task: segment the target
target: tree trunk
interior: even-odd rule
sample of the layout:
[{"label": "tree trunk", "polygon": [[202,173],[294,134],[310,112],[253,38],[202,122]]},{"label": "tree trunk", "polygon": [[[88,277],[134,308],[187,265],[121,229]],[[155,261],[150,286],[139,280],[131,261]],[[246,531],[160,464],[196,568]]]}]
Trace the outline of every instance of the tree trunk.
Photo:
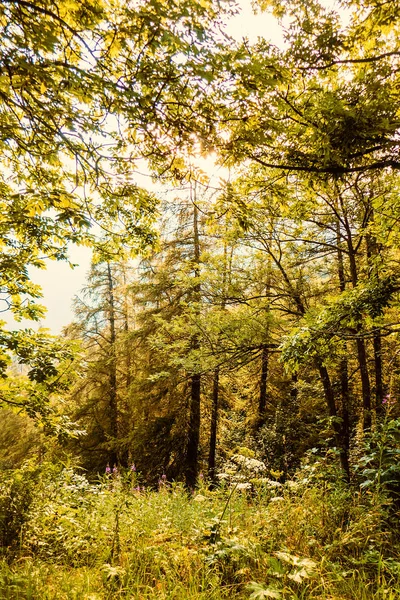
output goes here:
[{"label": "tree trunk", "polygon": [[214,485],[216,478],[216,449],[217,437],[219,392],[219,375],[220,369],[216,366],[213,376],[213,388],[212,405],[211,416],[210,439],[209,447],[208,468],[208,474],[211,484]]},{"label": "tree trunk", "polygon": [[[220,367],[218,366],[214,369],[213,378],[213,384],[210,431],[208,466],[208,474],[211,485],[211,487],[214,487],[216,482],[216,459],[217,437],[218,426],[219,406],[219,391]],[[222,281],[223,297],[222,295],[221,309],[225,311],[226,301],[226,288],[228,273],[228,251],[226,242],[224,242],[223,265]],[[229,261],[229,268],[231,265],[231,261]],[[218,337],[218,343],[220,342],[219,335]]]},{"label": "tree trunk", "polygon": [[262,425],[265,419],[265,415],[267,402],[267,382],[268,378],[269,358],[269,351],[268,346],[264,345],[262,349],[261,360],[261,370],[260,385],[259,404],[258,409],[259,425]]},{"label": "tree trunk", "polygon": [[336,445],[338,447],[340,454],[340,459],[341,465],[345,473],[347,481],[350,477],[350,472],[348,459],[348,455],[345,440],[343,424],[337,418],[337,412],[333,390],[328,372],[325,366],[319,361],[316,362],[324,389],[325,398],[328,406],[329,414],[332,419],[332,424],[334,432]]},{"label": "tree trunk", "polygon": [[117,387],[116,343],[115,310],[114,287],[112,273],[110,263],[107,261],[108,306],[108,318],[110,330],[110,349],[109,372],[109,406],[110,428],[109,434],[112,446],[109,455],[109,462],[110,466],[117,466],[119,462],[117,450],[118,428],[118,410]]},{"label": "tree trunk", "polygon": [[[348,469],[348,460],[350,445],[350,414],[349,410],[350,402],[347,351],[347,345],[345,341],[343,343],[343,355],[339,366],[340,380],[341,406],[342,420],[343,453],[344,451],[346,455],[345,461]],[[336,223],[337,243],[338,274],[339,282],[339,288],[342,293],[346,290],[346,284],[343,254],[341,247],[341,241],[340,222],[338,218]],[[347,476],[349,476],[349,472],[347,472]]]},{"label": "tree trunk", "polygon": [[[358,360],[360,372],[362,394],[363,408],[364,430],[370,429],[371,425],[371,391],[365,342],[362,336],[363,330],[362,323],[359,323],[356,328],[356,343]],[[354,249],[351,236],[351,230],[346,220],[347,242],[351,277],[353,288],[357,287],[358,277],[357,268]]]},{"label": "tree trunk", "polygon": [[124,346],[125,354],[126,381],[125,379],[126,394],[128,395],[130,387],[132,382],[131,377],[131,372],[132,368],[131,357],[128,338],[129,330],[129,311],[127,291],[127,281],[126,270],[124,267],[123,272],[124,294],[124,301],[123,312],[124,326],[125,342]]},{"label": "tree trunk", "polygon": [[[129,337],[130,326],[129,321],[129,310],[127,290],[127,274],[125,266],[122,267],[123,297],[124,299],[122,307],[123,329],[124,338],[122,347],[123,355],[120,360],[125,362],[125,376],[119,383],[118,414],[119,412],[118,434],[119,438],[132,434],[134,430],[134,425],[131,420],[128,397],[131,385],[131,369],[132,371]],[[124,447],[123,451],[120,447],[119,454],[119,462],[122,467],[127,468],[132,462],[129,451]],[[123,394],[121,399],[121,390],[123,384]]]},{"label": "tree trunk", "polygon": [[[261,352],[261,363],[260,386],[258,410],[258,420],[257,427],[260,428],[265,423],[267,403],[268,397],[267,392],[267,388],[269,369],[270,350],[268,344],[263,344]],[[267,298],[269,298],[271,290],[272,264],[273,257],[269,253],[267,268],[265,287],[265,293]],[[270,247],[272,243],[272,228],[271,230],[268,243],[268,247]],[[269,341],[269,327],[268,325],[266,334],[267,342]],[[270,310],[270,306],[268,304],[268,310]]]},{"label": "tree trunk", "polygon": [[[371,391],[370,384],[367,361],[367,356],[365,344],[363,339],[359,338],[356,339],[358,359],[360,369],[360,373],[362,390],[364,425],[364,430],[370,429],[372,420],[371,417]],[[361,334],[361,326],[357,328],[357,334]]]},{"label": "tree trunk", "polygon": [[[340,386],[342,409],[342,433],[343,451],[347,455],[345,460],[348,470],[348,459],[350,447],[350,412],[349,410],[350,400],[348,372],[348,363],[347,358],[342,358],[339,368],[340,372]],[[349,476],[349,471],[347,471],[347,475]]]},{"label": "tree trunk", "polygon": [[375,377],[375,407],[377,416],[380,416],[384,413],[383,408],[384,388],[383,379],[382,354],[382,347],[381,338],[380,334],[376,334],[373,339],[374,355]]},{"label": "tree trunk", "polygon": [[[191,375],[190,394],[189,419],[188,434],[186,452],[185,478],[186,484],[189,489],[193,489],[196,484],[198,472],[198,452],[200,436],[201,414],[201,376],[198,372]],[[198,223],[198,210],[195,202],[193,202],[193,217],[194,271],[194,275],[196,282],[193,288],[193,299],[196,304],[200,301],[201,288],[199,280],[200,274],[200,247]],[[195,335],[192,340],[192,349],[197,350],[200,346],[198,336]]]},{"label": "tree trunk", "polygon": [[186,484],[189,489],[193,489],[196,484],[198,472],[198,453],[200,434],[201,414],[200,416],[201,400],[201,374],[194,374],[191,378],[190,412],[189,419],[188,438],[186,452],[186,467],[185,478]]},{"label": "tree trunk", "polygon": [[[374,361],[375,383],[375,407],[376,415],[378,416],[383,414],[383,406],[382,402],[384,397],[383,368],[382,361],[382,340],[380,332],[375,332],[373,338]],[[379,248],[375,238],[367,233],[366,238],[367,254],[369,266],[369,271],[370,275],[376,274],[377,270],[376,264],[373,263],[379,254]]]}]

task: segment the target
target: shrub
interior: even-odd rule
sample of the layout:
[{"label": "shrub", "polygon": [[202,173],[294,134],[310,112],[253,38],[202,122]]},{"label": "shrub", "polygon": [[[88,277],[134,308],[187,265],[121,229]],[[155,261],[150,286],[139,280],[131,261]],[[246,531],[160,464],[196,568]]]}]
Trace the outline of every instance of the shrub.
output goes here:
[{"label": "shrub", "polygon": [[8,470],[0,472],[0,540],[3,551],[9,552],[13,552],[19,544],[23,528],[28,519],[30,510],[39,485],[41,470],[42,468],[32,462],[27,462],[20,469],[12,470]]}]

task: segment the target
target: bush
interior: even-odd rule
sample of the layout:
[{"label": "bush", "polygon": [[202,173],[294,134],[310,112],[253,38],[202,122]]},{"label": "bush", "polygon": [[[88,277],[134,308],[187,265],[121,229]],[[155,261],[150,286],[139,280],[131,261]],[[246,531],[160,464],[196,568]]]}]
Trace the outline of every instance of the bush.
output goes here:
[{"label": "bush", "polygon": [[383,422],[378,424],[376,430],[369,434],[364,441],[364,452],[357,462],[356,468],[359,484],[361,489],[371,492],[378,502],[384,501],[384,497],[398,507],[400,502],[400,419],[386,419]]},{"label": "bush", "polygon": [[39,485],[41,471],[40,467],[29,461],[19,469],[13,470],[8,470],[0,472],[0,540],[3,551],[12,552],[18,547],[20,540],[23,528],[28,519],[31,507]]}]

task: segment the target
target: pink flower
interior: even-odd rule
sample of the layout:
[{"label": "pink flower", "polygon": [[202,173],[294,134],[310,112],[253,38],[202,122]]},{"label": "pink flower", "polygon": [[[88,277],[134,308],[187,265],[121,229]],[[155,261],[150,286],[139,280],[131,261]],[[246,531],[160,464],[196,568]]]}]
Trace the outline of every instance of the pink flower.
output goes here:
[{"label": "pink flower", "polygon": [[396,401],[394,398],[392,398],[390,394],[388,394],[383,398],[382,403],[382,404],[393,405],[397,402]]}]

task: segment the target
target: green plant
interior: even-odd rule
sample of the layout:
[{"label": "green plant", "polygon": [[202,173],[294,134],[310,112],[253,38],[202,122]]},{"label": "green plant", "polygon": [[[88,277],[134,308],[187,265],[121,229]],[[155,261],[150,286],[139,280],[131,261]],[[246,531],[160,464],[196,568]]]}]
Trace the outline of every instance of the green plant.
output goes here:
[{"label": "green plant", "polygon": [[42,468],[32,462],[27,462],[19,469],[0,472],[0,542],[4,552],[14,552],[19,544],[23,528],[29,517],[29,513],[38,488]]},{"label": "green plant", "polygon": [[364,454],[360,457],[356,466],[361,490],[367,490],[373,494],[377,502],[383,493],[391,500],[398,504],[400,497],[400,419],[392,419],[386,418],[382,423],[378,423],[376,430],[368,434],[364,441]]}]

